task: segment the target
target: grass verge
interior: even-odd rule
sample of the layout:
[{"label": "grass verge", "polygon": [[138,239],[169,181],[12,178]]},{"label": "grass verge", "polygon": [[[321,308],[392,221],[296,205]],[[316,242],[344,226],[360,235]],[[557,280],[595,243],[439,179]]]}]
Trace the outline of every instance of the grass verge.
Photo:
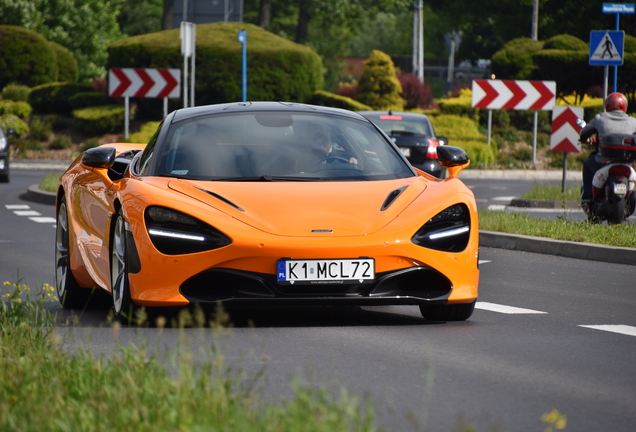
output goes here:
[{"label": "grass verge", "polygon": [[[249,379],[226,365],[221,354],[211,349],[204,364],[196,364],[185,345],[175,353],[171,362],[176,372],[171,374],[160,360],[143,347],[120,345],[116,351],[106,356],[93,355],[90,351],[64,349],[64,341],[53,328],[53,318],[44,306],[44,302],[54,300],[53,287],[46,285],[34,296],[28,286],[5,282],[0,309],[0,430],[25,431],[103,431],[107,430],[162,431],[309,431],[316,432],[347,431],[376,431],[373,408],[343,391],[337,398],[325,390],[294,385],[294,397],[275,403],[266,402],[260,396],[255,379]],[[113,330],[115,336],[119,329],[116,323]]]},{"label": "grass verge", "polygon": [[536,185],[532,190],[522,195],[520,198],[524,199],[554,201],[565,201],[580,202],[580,186],[566,188],[565,193],[562,192],[562,186],[546,186]]},{"label": "grass verge", "polygon": [[532,218],[524,213],[510,213],[485,210],[479,210],[479,226],[480,230],[500,232],[550,238],[560,240],[600,244],[614,246],[636,248],[636,224],[618,225],[595,225],[584,222],[574,222],[559,218],[555,220]]},{"label": "grass verge", "polygon": [[59,180],[62,174],[60,173],[56,173],[52,172],[47,175],[39,184],[39,188],[44,191],[51,192],[56,192]]}]

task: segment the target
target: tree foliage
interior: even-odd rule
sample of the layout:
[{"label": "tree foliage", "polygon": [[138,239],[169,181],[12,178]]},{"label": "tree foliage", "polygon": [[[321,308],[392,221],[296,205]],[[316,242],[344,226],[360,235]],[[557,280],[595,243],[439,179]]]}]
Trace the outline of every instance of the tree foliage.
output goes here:
[{"label": "tree foliage", "polygon": [[80,80],[88,80],[100,75],[104,75],[106,71],[104,67],[107,59],[106,47],[122,37],[117,19],[123,0],[0,0],[0,24],[7,24],[21,26],[39,33],[49,40],[57,43],[69,49],[78,61]]}]

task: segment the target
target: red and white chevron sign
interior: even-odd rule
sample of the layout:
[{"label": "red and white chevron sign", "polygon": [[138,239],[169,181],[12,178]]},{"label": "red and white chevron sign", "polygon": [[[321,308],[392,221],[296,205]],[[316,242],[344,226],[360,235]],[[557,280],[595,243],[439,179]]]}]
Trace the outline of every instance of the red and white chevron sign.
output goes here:
[{"label": "red and white chevron sign", "polygon": [[180,69],[151,69],[121,68],[121,69],[109,69],[109,96],[114,97],[176,98],[180,98]]},{"label": "red and white chevron sign", "polygon": [[552,113],[552,133],[550,141],[550,150],[557,152],[570,152],[577,153],[581,152],[581,145],[579,141],[580,132],[582,128],[576,124],[577,118],[583,118],[584,112],[584,108],[580,107],[562,106],[555,106]]},{"label": "red and white chevron sign", "polygon": [[552,110],[555,104],[556,82],[552,81],[496,80],[473,80],[472,87],[472,107],[476,108],[495,109],[536,110]]}]

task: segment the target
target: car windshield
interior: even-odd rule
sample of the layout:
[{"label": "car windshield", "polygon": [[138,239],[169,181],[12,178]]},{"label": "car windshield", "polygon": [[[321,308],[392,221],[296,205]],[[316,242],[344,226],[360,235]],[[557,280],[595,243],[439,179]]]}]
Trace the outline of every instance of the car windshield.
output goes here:
[{"label": "car windshield", "polygon": [[334,115],[274,111],[216,114],[182,121],[172,125],[160,158],[158,170],[159,175],[191,179],[228,181],[358,181],[383,180],[409,177],[414,175],[412,169],[374,127],[365,121]]},{"label": "car windshield", "polygon": [[433,137],[433,132],[429,120],[425,117],[407,117],[397,114],[374,114],[364,113],[363,115],[374,123],[386,133],[390,135],[398,135],[402,133],[407,134],[418,134]]}]

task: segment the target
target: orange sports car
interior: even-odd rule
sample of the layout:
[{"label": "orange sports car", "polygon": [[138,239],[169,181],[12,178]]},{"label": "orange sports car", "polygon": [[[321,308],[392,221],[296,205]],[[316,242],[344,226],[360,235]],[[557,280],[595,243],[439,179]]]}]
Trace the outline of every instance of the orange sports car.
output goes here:
[{"label": "orange sports car", "polygon": [[465,320],[471,316],[478,293],[478,219],[474,195],[456,176],[470,161],[460,147],[439,146],[439,161],[449,171],[448,179],[439,179],[412,167],[388,136],[361,115],[345,110],[291,103],[260,102],[227,104],[181,109],[168,114],[148,144],[110,144],[90,149],[75,160],[61,178],[57,194],[56,285],[61,304],[68,308],[113,304],[114,313],[126,320],[137,307],[172,306],[221,302],[239,305],[418,305],[428,320]]}]

